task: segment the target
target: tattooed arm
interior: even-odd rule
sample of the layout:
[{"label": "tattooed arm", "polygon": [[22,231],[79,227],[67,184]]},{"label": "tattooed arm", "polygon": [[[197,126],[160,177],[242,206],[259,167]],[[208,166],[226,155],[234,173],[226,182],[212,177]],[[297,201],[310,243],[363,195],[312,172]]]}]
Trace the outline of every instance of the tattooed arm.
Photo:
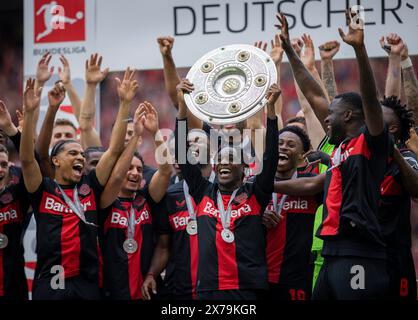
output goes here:
[{"label": "tattooed arm", "polygon": [[338,96],[338,92],[334,72],[333,63],[332,59],[339,50],[341,44],[337,41],[331,41],[323,44],[319,46],[321,59],[321,67],[322,81],[325,87],[329,97],[332,101],[337,94]]}]

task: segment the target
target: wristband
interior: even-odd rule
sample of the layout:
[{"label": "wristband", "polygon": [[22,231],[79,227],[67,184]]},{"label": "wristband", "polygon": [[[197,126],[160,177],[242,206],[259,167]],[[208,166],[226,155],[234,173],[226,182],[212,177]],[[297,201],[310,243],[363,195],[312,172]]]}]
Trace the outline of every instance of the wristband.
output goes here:
[{"label": "wristband", "polygon": [[151,276],[154,280],[155,278],[155,274],[151,272],[150,272],[146,274],[146,277]]},{"label": "wristband", "polygon": [[412,62],[409,56],[408,58],[403,60],[400,62],[401,68],[402,70],[413,66]]}]

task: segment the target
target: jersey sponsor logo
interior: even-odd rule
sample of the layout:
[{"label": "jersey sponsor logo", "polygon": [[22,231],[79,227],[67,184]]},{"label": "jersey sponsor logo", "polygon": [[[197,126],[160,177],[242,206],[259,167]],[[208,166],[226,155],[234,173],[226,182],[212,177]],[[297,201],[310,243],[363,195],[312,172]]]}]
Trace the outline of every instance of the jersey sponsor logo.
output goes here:
[{"label": "jersey sponsor logo", "polygon": [[169,220],[171,227],[174,231],[181,231],[186,229],[188,221],[189,221],[190,217],[188,211],[180,211],[182,212],[178,212],[169,216]]},{"label": "jersey sponsor logo", "polygon": [[[244,204],[244,205],[237,209],[235,209],[231,210],[231,218],[233,219],[248,215],[252,212],[251,206],[247,203]],[[216,217],[220,216],[219,215],[219,211],[213,204],[213,203],[208,201],[205,205],[203,212],[207,214]]]},{"label": "jersey sponsor logo", "polygon": [[[110,221],[110,227],[125,228],[129,227],[128,226],[128,217],[126,213],[126,212],[119,211],[117,210],[113,210],[112,213]],[[143,224],[147,223],[151,223],[151,216],[148,210],[147,209],[143,209],[138,216],[135,221],[135,225]]]},{"label": "jersey sponsor logo", "polygon": [[10,205],[11,206],[4,207],[0,209],[0,225],[11,223],[20,222],[20,216],[18,213],[17,208],[13,205],[14,206]]},{"label": "jersey sponsor logo", "polygon": [[[54,196],[50,194],[44,194],[41,201],[40,210],[41,213],[45,213],[56,214],[56,215],[73,213],[73,212],[63,200]],[[82,205],[85,212],[92,211],[96,211],[96,205],[93,197],[88,196],[80,200]]]},{"label": "jersey sponsor logo", "polygon": [[[291,197],[290,197],[283,203],[282,213],[284,212],[292,214],[293,213],[298,213],[315,214],[317,207],[316,201],[311,198]],[[274,207],[272,202],[272,200],[266,208],[266,212],[271,211],[269,212],[274,212]],[[278,202],[280,203],[280,198],[279,196]]]}]

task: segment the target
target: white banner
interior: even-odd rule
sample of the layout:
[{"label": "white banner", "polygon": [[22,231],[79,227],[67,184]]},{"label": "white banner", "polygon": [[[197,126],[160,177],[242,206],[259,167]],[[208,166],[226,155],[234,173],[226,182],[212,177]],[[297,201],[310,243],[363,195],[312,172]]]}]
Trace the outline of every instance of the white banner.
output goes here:
[{"label": "white banner", "polygon": [[[379,38],[391,32],[397,32],[407,43],[411,54],[418,54],[418,43],[416,36],[418,32],[418,0],[270,0],[245,1],[241,0],[162,0],[144,1],[122,0],[99,0],[97,10],[97,50],[106,57],[111,57],[110,66],[112,70],[122,70],[128,65],[141,69],[161,69],[162,63],[156,40],[157,36],[172,35],[176,40],[173,52],[178,67],[189,67],[206,52],[223,45],[238,43],[253,43],[258,40],[269,41],[277,31],[275,15],[279,8],[288,16],[291,37],[300,36],[304,33],[309,33],[317,46],[329,40],[340,40],[337,27],[345,27],[345,6],[359,4],[364,6],[366,22],[365,39],[369,55],[373,57],[386,55],[379,45]],[[336,58],[354,58],[354,53],[351,47],[343,44]]]}]

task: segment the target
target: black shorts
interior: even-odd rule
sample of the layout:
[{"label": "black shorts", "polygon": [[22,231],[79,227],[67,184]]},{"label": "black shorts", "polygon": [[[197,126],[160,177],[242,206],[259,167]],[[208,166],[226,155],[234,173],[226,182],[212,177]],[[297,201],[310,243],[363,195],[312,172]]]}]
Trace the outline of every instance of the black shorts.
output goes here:
[{"label": "black shorts", "polygon": [[360,257],[342,257],[326,256],[324,259],[324,264],[319,274],[318,279],[313,292],[312,300],[357,300],[380,299],[384,299],[387,295],[389,284],[389,277],[386,270],[386,260]]},{"label": "black shorts", "polygon": [[269,283],[269,289],[267,293],[265,298],[268,300],[294,301],[302,301],[311,299],[311,285],[306,283],[304,284],[292,285]]},{"label": "black shorts", "polygon": [[261,300],[264,295],[265,297],[265,290],[215,290],[213,291],[206,291],[197,293],[197,300],[233,300],[237,301],[242,300]]},{"label": "black shorts", "polygon": [[414,261],[412,255],[411,249],[405,246],[402,246],[392,253],[388,253],[387,270],[389,275],[390,283],[388,297],[389,299],[402,300],[408,300],[413,301],[417,300],[417,296],[416,277]]},{"label": "black shorts", "polygon": [[51,279],[40,279],[34,280],[33,287],[33,300],[101,300],[101,295],[98,283],[96,282],[90,282],[80,277],[73,277],[65,279],[65,288],[61,289],[53,289],[51,285]]}]

